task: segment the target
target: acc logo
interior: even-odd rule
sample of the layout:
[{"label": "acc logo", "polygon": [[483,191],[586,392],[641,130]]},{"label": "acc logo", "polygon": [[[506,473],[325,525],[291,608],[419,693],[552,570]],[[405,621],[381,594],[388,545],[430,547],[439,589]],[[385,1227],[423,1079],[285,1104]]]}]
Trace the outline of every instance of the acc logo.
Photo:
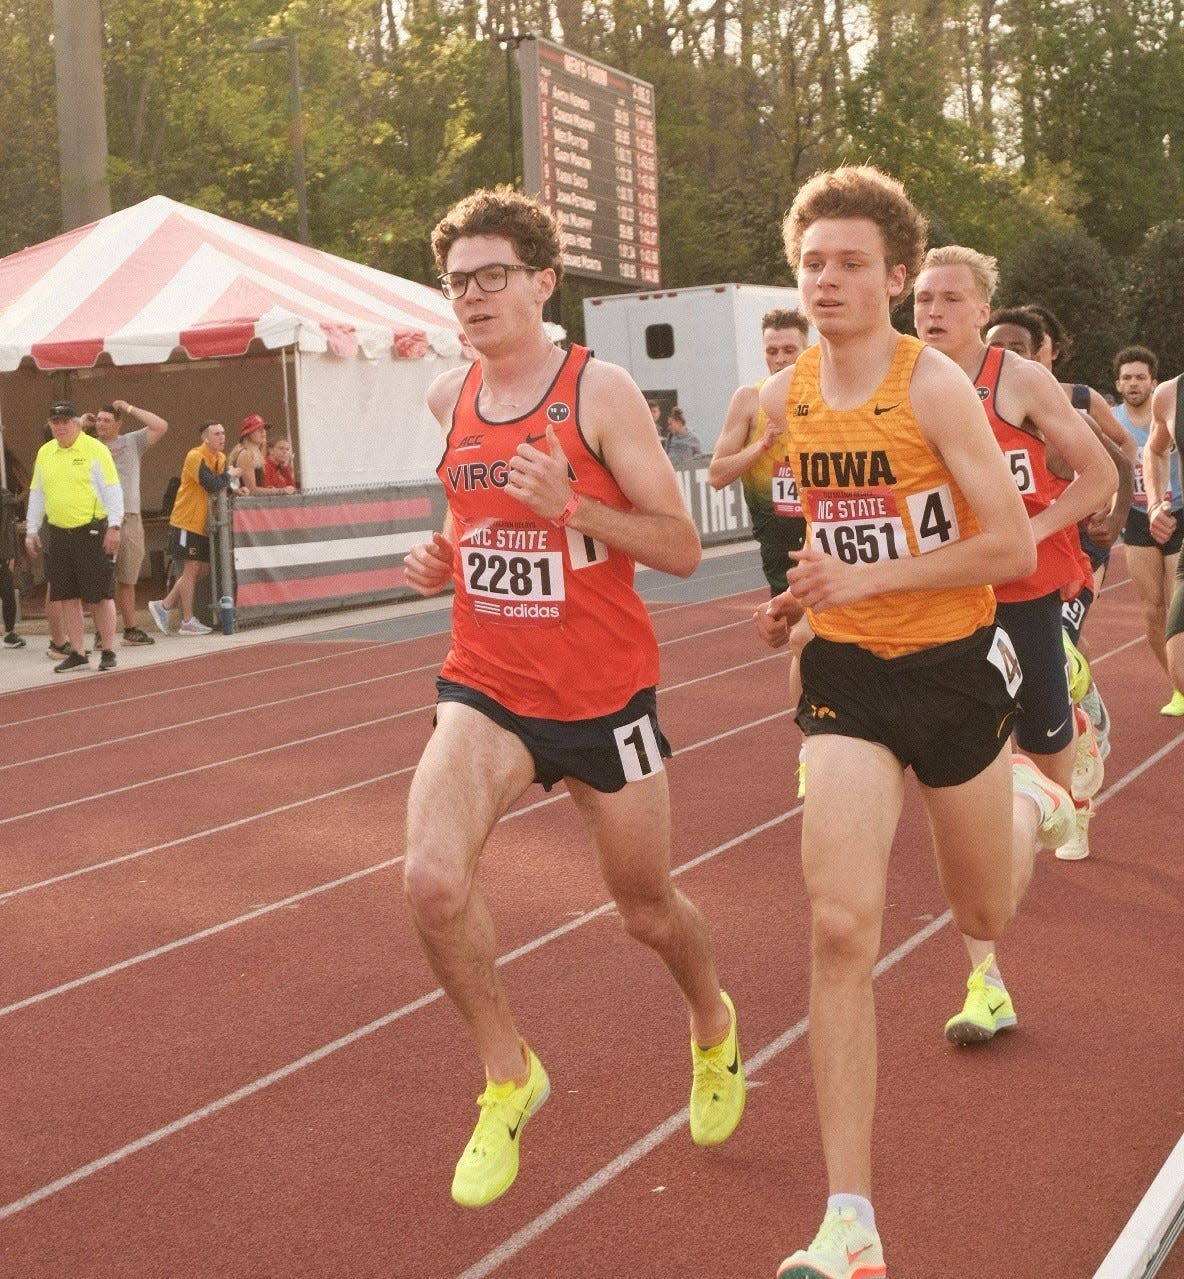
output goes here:
[{"label": "acc logo", "polygon": [[547,411],[547,417],[553,423],[560,423],[565,421],[570,417],[571,409],[568,404],[556,402],[549,405]]}]

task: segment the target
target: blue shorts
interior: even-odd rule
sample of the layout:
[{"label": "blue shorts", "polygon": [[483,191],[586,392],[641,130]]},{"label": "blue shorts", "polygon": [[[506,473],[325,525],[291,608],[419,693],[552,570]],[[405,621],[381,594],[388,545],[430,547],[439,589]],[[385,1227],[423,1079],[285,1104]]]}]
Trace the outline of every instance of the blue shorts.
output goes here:
[{"label": "blue shorts", "polygon": [[631,781],[642,780],[663,771],[662,758],[670,758],[673,752],[659,727],[656,714],[656,689],[651,687],[638,691],[622,709],[606,716],[574,721],[562,721],[517,715],[483,692],[441,677],[437,679],[438,702],[457,702],[476,709],[525,744],[535,763],[536,780],[548,791],[561,779],[572,776],[600,793],[615,793]]}]

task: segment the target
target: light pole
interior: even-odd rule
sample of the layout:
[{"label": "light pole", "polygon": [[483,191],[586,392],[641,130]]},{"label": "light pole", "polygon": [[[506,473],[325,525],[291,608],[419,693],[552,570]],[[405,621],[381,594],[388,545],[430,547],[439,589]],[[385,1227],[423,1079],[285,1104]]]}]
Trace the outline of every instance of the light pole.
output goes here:
[{"label": "light pole", "polygon": [[294,156],[299,242],[309,244],[308,221],[300,79],[296,35],[288,35],[256,39],[246,46],[246,52],[268,52],[286,49],[288,54],[291,95],[292,143]]}]

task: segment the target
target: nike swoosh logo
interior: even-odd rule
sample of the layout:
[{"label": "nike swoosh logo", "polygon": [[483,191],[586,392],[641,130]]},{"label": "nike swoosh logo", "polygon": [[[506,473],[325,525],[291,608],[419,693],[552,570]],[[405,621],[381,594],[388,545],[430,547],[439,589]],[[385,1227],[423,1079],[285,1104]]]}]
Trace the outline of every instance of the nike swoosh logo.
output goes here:
[{"label": "nike swoosh logo", "polygon": [[1046,737],[1050,739],[1052,738],[1062,730],[1068,722],[1067,718],[1054,728],[1046,731]]},{"label": "nike swoosh logo", "polygon": [[858,1249],[853,1251],[848,1246],[846,1249],[847,1261],[849,1265],[866,1252],[873,1246],[870,1243]]},{"label": "nike swoosh logo", "polygon": [[526,444],[534,444],[542,441],[546,439],[546,435],[545,433],[533,436],[528,433],[525,440]]},{"label": "nike swoosh logo", "polygon": [[522,1124],[529,1113],[530,1107],[530,1103],[533,1098],[533,1091],[528,1098],[520,1113],[516,1124],[508,1127],[509,1136],[511,1141],[515,1140]]},{"label": "nike swoosh logo", "polygon": [[883,406],[875,405],[873,411],[874,415],[880,415],[891,411],[900,406],[898,401],[897,403],[889,406]]},{"label": "nike swoosh logo", "polygon": [[735,1076],[738,1072],[739,1066],[738,1047],[732,1062],[727,1068],[729,1072]]},{"label": "nike swoosh logo", "polygon": [[992,1016],[995,1016],[1004,1005],[1005,1000],[993,1005],[988,1000],[988,1009]]}]

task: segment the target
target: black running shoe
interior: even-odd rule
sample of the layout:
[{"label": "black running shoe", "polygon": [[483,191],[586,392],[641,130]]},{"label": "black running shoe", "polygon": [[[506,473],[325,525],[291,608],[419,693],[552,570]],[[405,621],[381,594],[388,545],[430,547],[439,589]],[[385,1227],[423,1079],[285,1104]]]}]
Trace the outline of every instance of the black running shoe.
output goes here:
[{"label": "black running shoe", "polygon": [[55,644],[51,639],[47,649],[46,656],[52,660],[59,660],[70,656],[73,651],[72,646],[69,640],[65,641],[61,645]]},{"label": "black running shoe", "polygon": [[72,651],[65,659],[54,667],[55,673],[67,673],[89,668],[89,661],[85,655]]},{"label": "black running shoe", "polygon": [[116,654],[111,650],[104,649],[101,653],[98,669],[104,671],[115,669],[117,665]]}]

